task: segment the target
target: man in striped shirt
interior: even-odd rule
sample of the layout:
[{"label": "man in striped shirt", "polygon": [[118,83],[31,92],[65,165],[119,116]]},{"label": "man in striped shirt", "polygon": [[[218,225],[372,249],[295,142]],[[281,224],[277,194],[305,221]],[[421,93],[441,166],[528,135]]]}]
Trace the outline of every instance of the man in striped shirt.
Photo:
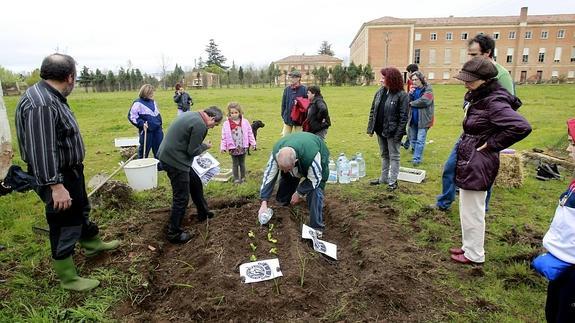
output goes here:
[{"label": "man in striped shirt", "polygon": [[259,213],[267,212],[268,206],[267,202],[271,196],[279,173],[280,179],[276,199],[281,205],[298,204],[305,196],[310,214],[309,226],[320,232],[324,232],[323,211],[324,188],[329,175],[329,151],[323,140],[319,136],[306,132],[298,132],[283,137],[275,144],[264,172],[263,181],[260,191],[261,205]]},{"label": "man in striped shirt", "polygon": [[60,279],[62,288],[70,290],[81,291],[93,289],[99,285],[99,280],[81,278],[77,274],[72,256],[77,241],[85,249],[87,257],[103,251],[119,247],[119,241],[104,242],[100,239],[98,226],[89,220],[90,205],[86,192],[82,163],[85,156],[84,145],[77,122],[65,98],[74,90],[76,74],[75,61],[71,56],[60,54],[52,54],[44,59],[40,71],[41,81],[29,88],[21,98],[16,110],[16,127],[21,157],[28,164],[28,172],[36,178],[38,185],[36,192],[45,204],[45,212],[50,231],[50,242],[55,271]]}]

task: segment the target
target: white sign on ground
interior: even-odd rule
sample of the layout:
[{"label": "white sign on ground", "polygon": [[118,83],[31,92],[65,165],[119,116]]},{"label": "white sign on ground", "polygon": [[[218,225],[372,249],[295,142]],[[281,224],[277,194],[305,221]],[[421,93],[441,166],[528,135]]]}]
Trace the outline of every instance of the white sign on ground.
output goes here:
[{"label": "white sign on ground", "polygon": [[318,235],[316,230],[302,223],[302,239],[308,239],[312,240],[314,249],[316,251],[324,254],[336,260],[337,260],[337,245],[326,241],[321,240],[317,237]]},{"label": "white sign on ground", "polygon": [[275,258],[247,263],[240,265],[240,277],[244,283],[251,283],[264,281],[273,279],[279,277],[283,275],[280,269],[279,259]]},{"label": "white sign on ground", "polygon": [[221,171],[219,167],[220,163],[208,152],[204,152],[204,153],[194,158],[192,163],[192,167],[201,179],[203,184],[205,185],[216,175]]}]

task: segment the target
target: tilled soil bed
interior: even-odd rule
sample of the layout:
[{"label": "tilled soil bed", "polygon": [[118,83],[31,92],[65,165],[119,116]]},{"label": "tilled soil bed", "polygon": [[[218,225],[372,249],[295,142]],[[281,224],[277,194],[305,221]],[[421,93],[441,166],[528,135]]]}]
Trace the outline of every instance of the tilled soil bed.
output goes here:
[{"label": "tilled soil bed", "polygon": [[[333,260],[314,251],[310,242],[301,239],[301,222],[307,222],[308,212],[304,204],[294,207],[278,207],[272,204],[274,215],[270,222],[274,224],[272,234],[278,243],[274,244],[267,240],[268,226],[260,226],[257,221],[258,201],[244,198],[229,200],[210,200],[209,205],[217,215],[207,223],[196,221],[192,206],[184,225],[193,232],[194,238],[185,245],[174,245],[166,242],[164,234],[170,212],[166,209],[155,210],[108,230],[108,234],[123,238],[123,249],[111,257],[93,261],[110,263],[135,274],[133,279],[138,287],[132,288],[130,298],[114,308],[114,316],[121,321],[200,321],[223,322],[278,321],[440,321],[445,319],[448,312],[456,312],[465,305],[462,296],[440,287],[437,283],[439,269],[445,266],[445,259],[438,259],[436,251],[419,248],[410,240],[409,231],[397,224],[397,210],[381,204],[365,205],[331,196],[326,202],[324,214],[326,229],[323,239],[338,245],[338,261]],[[283,277],[261,283],[245,284],[240,280],[239,265],[248,262],[252,253],[260,260],[278,257]],[[268,252],[273,247],[277,247],[277,256]],[[254,239],[247,235],[251,229],[256,234]],[[249,243],[254,243],[258,248],[253,252]]]}]

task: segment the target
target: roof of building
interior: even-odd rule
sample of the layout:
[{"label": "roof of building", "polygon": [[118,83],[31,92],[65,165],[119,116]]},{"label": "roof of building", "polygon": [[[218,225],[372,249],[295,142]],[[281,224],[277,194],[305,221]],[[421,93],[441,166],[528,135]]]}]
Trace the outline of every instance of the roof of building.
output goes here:
[{"label": "roof of building", "polygon": [[[471,17],[456,17],[452,16],[448,17],[430,18],[398,18],[386,16],[368,22],[364,25],[407,24],[414,24],[419,26],[434,25],[472,25],[515,24],[519,24],[520,20],[520,16],[493,16]],[[554,15],[527,15],[527,24],[548,23],[575,23],[575,14],[556,14]]]},{"label": "roof of building", "polygon": [[[475,25],[479,26],[492,25],[519,25],[521,18],[520,16],[493,16],[471,17],[456,17],[452,16],[448,17],[428,18],[398,18],[387,16],[366,22],[362,25],[352,41],[352,44],[366,26],[404,25],[414,25],[419,27],[432,26],[458,26]],[[575,14],[554,14],[552,15],[527,15],[527,24],[533,24],[566,23],[575,24]]]},{"label": "roof of building", "polygon": [[336,63],[341,63],[343,60],[333,56],[327,55],[291,55],[274,62],[277,63],[299,63],[303,62],[310,63],[327,63],[331,62]]}]

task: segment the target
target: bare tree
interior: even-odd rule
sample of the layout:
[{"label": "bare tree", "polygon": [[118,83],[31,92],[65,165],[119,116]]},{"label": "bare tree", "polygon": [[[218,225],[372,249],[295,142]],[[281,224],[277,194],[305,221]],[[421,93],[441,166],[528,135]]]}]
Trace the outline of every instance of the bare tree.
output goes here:
[{"label": "bare tree", "polygon": [[162,84],[164,91],[166,88],[166,84],[167,70],[169,63],[169,58],[162,54],[161,57],[160,65],[162,76]]}]

